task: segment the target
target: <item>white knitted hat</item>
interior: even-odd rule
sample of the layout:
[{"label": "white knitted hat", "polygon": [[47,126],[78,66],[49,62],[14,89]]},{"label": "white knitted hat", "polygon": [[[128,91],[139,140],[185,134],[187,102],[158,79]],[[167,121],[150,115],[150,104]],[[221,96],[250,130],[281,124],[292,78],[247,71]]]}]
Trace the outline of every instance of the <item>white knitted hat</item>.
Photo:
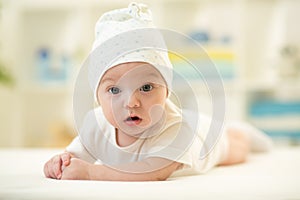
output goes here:
[{"label": "white knitted hat", "polygon": [[97,89],[102,77],[107,70],[119,64],[130,62],[145,62],[151,64],[160,72],[166,83],[168,88],[170,88],[172,84],[172,65],[169,59],[167,49],[162,34],[153,24],[151,12],[146,5],[142,4],[132,3],[126,8],[109,11],[101,16],[97,22],[95,28],[96,36],[90,56],[89,81],[96,98],[97,96]]}]

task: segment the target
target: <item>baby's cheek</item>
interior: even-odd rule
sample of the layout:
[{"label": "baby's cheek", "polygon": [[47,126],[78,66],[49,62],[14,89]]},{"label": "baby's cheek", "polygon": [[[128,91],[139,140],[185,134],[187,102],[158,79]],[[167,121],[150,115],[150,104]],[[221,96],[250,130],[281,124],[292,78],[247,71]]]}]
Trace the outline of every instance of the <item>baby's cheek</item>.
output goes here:
[{"label": "baby's cheek", "polygon": [[158,122],[159,121],[164,120],[165,112],[164,107],[161,105],[158,104],[154,105],[149,109],[148,114],[149,115],[151,120],[151,124],[154,124]]}]

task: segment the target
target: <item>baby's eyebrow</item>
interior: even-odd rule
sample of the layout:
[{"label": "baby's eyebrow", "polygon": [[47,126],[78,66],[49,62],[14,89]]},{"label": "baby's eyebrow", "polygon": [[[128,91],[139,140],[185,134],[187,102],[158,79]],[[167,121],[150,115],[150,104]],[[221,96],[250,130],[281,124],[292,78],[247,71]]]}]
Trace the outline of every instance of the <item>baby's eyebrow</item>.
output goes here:
[{"label": "baby's eyebrow", "polygon": [[110,82],[114,82],[114,79],[111,77],[106,77],[102,79],[101,82],[101,83]]},{"label": "baby's eyebrow", "polygon": [[148,77],[151,76],[155,78],[160,78],[160,75],[156,73],[152,73],[148,74]]}]

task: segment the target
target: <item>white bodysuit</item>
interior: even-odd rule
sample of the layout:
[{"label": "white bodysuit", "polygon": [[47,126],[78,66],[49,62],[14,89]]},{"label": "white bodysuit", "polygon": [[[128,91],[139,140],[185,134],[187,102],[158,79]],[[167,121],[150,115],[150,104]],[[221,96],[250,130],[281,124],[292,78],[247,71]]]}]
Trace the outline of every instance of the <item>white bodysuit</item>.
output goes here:
[{"label": "white bodysuit", "polygon": [[209,152],[207,156],[200,158],[200,152],[205,145],[204,141],[207,136],[210,125],[210,120],[206,117],[202,115],[199,116],[197,127],[193,130],[183,117],[179,108],[168,99],[166,102],[165,113],[165,120],[161,120],[143,133],[142,137],[137,140],[131,145],[124,147],[120,147],[116,141],[116,132],[114,127],[107,121],[102,112],[101,106],[89,112],[86,116],[82,127],[79,134],[65,150],[73,154],[77,157],[92,163],[97,163],[109,165],[116,165],[139,161],[143,160],[150,157],[159,157],[178,162],[183,164],[183,168],[173,173],[172,177],[186,174],[203,173],[220,163],[225,157],[227,153],[228,143],[226,134],[220,135]]}]

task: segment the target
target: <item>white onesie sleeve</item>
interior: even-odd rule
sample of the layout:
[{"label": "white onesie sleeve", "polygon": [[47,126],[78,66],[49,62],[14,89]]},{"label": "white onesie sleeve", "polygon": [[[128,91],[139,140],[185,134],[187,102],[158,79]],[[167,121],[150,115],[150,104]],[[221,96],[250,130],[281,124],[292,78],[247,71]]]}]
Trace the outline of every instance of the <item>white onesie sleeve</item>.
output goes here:
[{"label": "white onesie sleeve", "polygon": [[87,150],[82,144],[79,137],[77,137],[79,136],[75,137],[71,143],[66,147],[66,151],[71,153],[72,154],[77,158],[84,160],[91,163],[95,163],[97,161]]}]

